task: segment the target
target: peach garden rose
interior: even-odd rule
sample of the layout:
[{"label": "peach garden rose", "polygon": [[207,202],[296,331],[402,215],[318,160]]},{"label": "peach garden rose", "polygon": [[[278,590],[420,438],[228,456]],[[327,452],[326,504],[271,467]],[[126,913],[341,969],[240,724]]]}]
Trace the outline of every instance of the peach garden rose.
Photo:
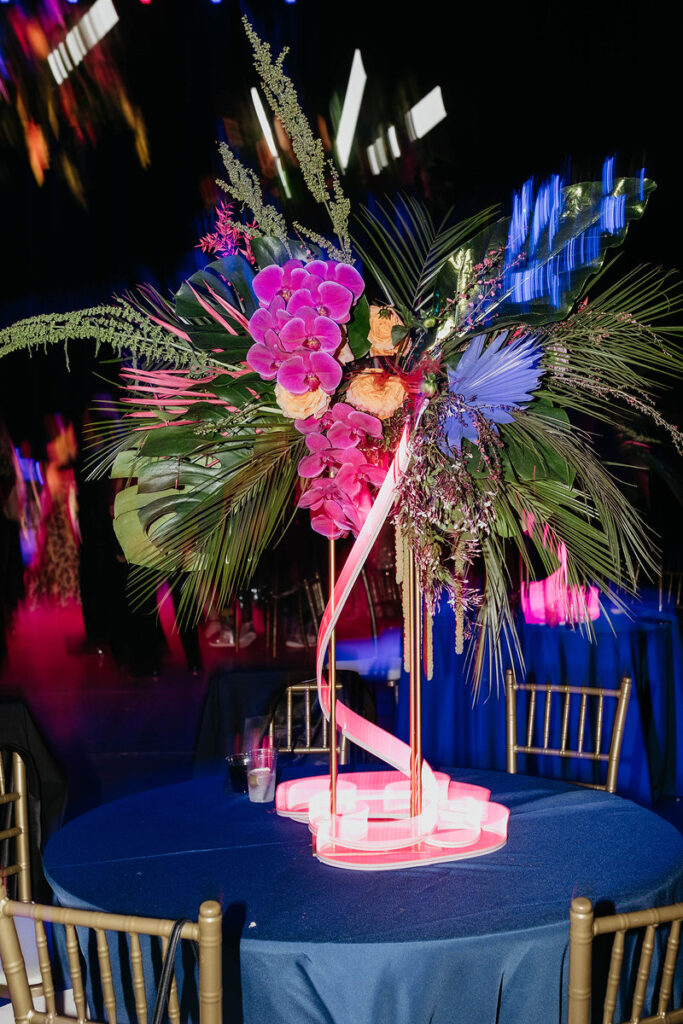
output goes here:
[{"label": "peach garden rose", "polygon": [[350,382],[346,395],[346,401],[359,410],[376,416],[381,419],[387,419],[401,406],[406,396],[406,391],[400,378],[381,369],[372,368],[363,371],[355,376]]},{"label": "peach garden rose", "polygon": [[370,304],[370,330],[367,338],[371,341],[370,355],[375,356],[392,356],[395,352],[396,346],[392,339],[392,329],[396,326],[403,326],[403,321],[395,310],[388,307],[382,307]]},{"label": "peach garden rose", "polygon": [[310,417],[320,418],[330,403],[330,397],[321,387],[307,391],[302,394],[293,394],[280,384],[276,382],[275,391],[277,403],[286,417],[293,419],[303,419]]}]

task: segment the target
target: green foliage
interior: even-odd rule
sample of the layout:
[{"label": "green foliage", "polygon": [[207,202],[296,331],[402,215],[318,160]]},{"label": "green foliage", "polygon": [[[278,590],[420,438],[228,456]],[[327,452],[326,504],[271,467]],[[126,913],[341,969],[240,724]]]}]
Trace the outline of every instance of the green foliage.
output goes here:
[{"label": "green foliage", "polygon": [[354,236],[354,242],[364,262],[385,294],[387,301],[402,311],[404,320],[431,312],[435,301],[435,289],[437,278],[445,263],[459,245],[489,219],[495,208],[490,208],[464,221],[449,226],[450,213],[437,227],[423,204],[408,196],[401,196],[395,203],[387,199],[387,206],[377,205],[377,213],[362,205],[357,220],[361,229],[360,236]]},{"label": "green foliage", "polygon": [[252,227],[236,221],[230,222],[233,227],[237,228],[247,237],[254,239],[261,235],[274,236],[286,244],[287,238],[287,226],[283,216],[272,204],[265,202],[258,177],[254,171],[244,166],[225,143],[220,143],[219,149],[229,180],[218,179],[217,184],[230,196],[253,213],[256,225]]},{"label": "green foliage", "polygon": [[332,258],[352,263],[348,223],[350,203],[343,193],[337,169],[333,161],[325,158],[322,142],[313,132],[300,104],[296,88],[284,70],[284,60],[288,51],[284,50],[273,60],[270,45],[261,40],[245,16],[243,22],[247,36],[252,46],[255,68],[259,76],[266,99],[290,140],[307,188],[314,199],[325,207],[339,242],[339,249],[333,246],[323,237],[296,223],[295,227],[300,233],[325,249]]},{"label": "green foliage", "polygon": [[119,356],[130,355],[143,362],[178,367],[190,367],[198,364],[197,356],[188,342],[170,333],[154,323],[125,300],[121,300],[115,305],[105,305],[64,313],[42,314],[25,319],[0,330],[0,358],[13,352],[24,350],[30,351],[56,344],[67,346],[68,342],[78,340],[93,340],[96,354],[105,346]]}]

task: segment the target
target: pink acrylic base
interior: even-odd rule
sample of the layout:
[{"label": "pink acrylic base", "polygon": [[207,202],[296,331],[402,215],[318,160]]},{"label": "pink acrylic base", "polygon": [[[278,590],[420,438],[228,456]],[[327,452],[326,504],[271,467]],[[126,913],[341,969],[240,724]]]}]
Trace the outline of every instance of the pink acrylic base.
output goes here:
[{"label": "pink acrylic base", "polygon": [[484,788],[452,781],[446,774],[427,770],[429,783],[423,788],[423,810],[420,816],[410,817],[410,782],[402,772],[387,770],[342,774],[337,779],[337,813],[333,819],[330,814],[330,776],[318,776],[282,783],[276,793],[277,813],[308,824],[314,838],[314,851],[320,861],[332,866],[358,870],[391,870],[451,861],[488,854],[506,843],[509,811],[501,805],[489,801],[490,792]]}]

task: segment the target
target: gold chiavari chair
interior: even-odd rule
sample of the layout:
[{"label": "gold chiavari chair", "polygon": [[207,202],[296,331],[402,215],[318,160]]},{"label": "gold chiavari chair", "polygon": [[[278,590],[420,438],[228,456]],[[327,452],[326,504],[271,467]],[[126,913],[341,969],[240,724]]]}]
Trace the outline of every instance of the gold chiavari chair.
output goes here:
[{"label": "gold chiavari chair", "polygon": [[[604,1024],[617,1024],[615,1016],[620,988],[632,992],[630,1013],[623,1017],[624,1024],[679,1024],[683,1021],[683,1005],[670,1006],[673,1000],[673,984],[679,950],[681,925],[683,921],[683,903],[596,918],[590,900],[580,897],[573,900],[570,913],[569,985],[568,992],[568,1024],[589,1024],[597,1015],[591,1013],[593,939],[602,935],[614,935],[601,1018]],[[634,971],[630,966],[631,956],[624,956],[628,932],[641,933],[632,937],[640,942],[640,955]],[[663,957],[653,958],[658,935],[663,946],[665,932],[668,933]],[[622,979],[623,973],[631,973],[631,978]],[[629,966],[626,972],[622,970],[625,960]],[[653,972],[653,961],[657,964]]]},{"label": "gold chiavari chair", "polygon": [[[519,683],[511,669],[506,672],[507,772],[517,773],[517,758],[520,753],[603,762],[607,765],[605,783],[577,783],[612,793],[616,792],[619,763],[626,714],[632,683],[631,678],[623,677],[618,689],[557,684]],[[530,692],[524,744],[518,741],[518,693]],[[617,701],[607,751],[602,750],[605,701]],[[560,736],[551,735],[552,709],[555,696],[561,703]],[[570,737],[571,704],[576,700],[579,704],[578,719],[578,736]],[[592,749],[587,749],[586,726],[590,715],[594,725],[594,743]],[[538,694],[544,695],[544,701],[538,702]],[[542,716],[536,713],[543,704]]]},{"label": "gold chiavari chair", "polygon": [[[152,973],[151,954],[143,937],[160,938],[162,953],[166,950],[174,924],[172,920],[131,916],[22,903],[4,897],[0,902],[0,955],[8,980],[15,1020],[19,1024],[64,1024],[76,1020],[81,1024],[89,1017],[86,990],[88,968],[99,972],[98,989],[102,994],[105,1020],[113,1023],[117,1018],[117,998],[109,945],[123,958],[122,947],[125,940],[128,961],[125,967],[133,985],[129,998],[133,1001],[138,1024],[147,1024],[148,1018],[145,967]],[[197,922],[185,922],[180,933],[180,941],[194,941],[199,946],[199,1024],[220,1024],[222,1017],[222,964],[221,957],[222,925],[220,905],[213,900],[201,904]],[[56,1006],[53,974],[45,928],[46,923],[64,925],[66,933],[66,946],[76,1014],[59,1013]],[[45,1010],[38,1009],[29,985],[20,943],[15,925],[21,919],[33,922],[39,952]],[[177,982],[172,978],[167,1012],[171,1024],[180,1024],[180,1008]],[[85,973],[81,948],[97,950],[97,963],[92,956]]]},{"label": "gold chiavari chair", "polygon": [[[28,789],[25,763],[18,753],[0,750],[0,813],[2,813],[0,833],[0,893],[5,885],[16,893],[18,900],[24,903],[30,903],[32,897],[30,863]],[[42,993],[42,982],[34,930],[29,923],[22,921],[17,924],[24,953],[28,980],[35,996]],[[0,962],[0,998],[5,999],[9,998],[8,980]]]},{"label": "gold chiavari chair", "polygon": [[[271,714],[268,729],[270,744],[283,753],[304,754],[322,754],[329,753],[329,731],[328,722],[323,714],[317,699],[317,685],[315,679],[290,685],[280,695]],[[348,740],[343,734],[338,747],[339,763],[345,764],[348,756]],[[341,697],[343,687],[338,683],[336,688],[337,696]]]},{"label": "gold chiavari chair", "polygon": [[18,899],[23,902],[30,902],[31,896],[28,796],[26,765],[18,753],[10,751],[5,757],[0,749],[0,833],[0,880],[5,880],[12,877]]}]

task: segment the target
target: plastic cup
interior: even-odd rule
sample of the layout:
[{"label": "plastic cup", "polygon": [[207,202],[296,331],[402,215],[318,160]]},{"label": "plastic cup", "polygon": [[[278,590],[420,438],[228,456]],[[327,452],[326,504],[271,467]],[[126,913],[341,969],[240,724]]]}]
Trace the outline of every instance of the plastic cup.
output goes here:
[{"label": "plastic cup", "polygon": [[248,793],[248,786],[247,775],[249,756],[247,752],[227,755],[225,759],[226,769],[226,777],[224,791],[228,792],[228,783],[233,792],[243,794]]},{"label": "plastic cup", "polygon": [[250,801],[262,803],[274,800],[277,762],[277,750],[273,748],[253,748],[248,754],[247,772],[248,792]]}]

